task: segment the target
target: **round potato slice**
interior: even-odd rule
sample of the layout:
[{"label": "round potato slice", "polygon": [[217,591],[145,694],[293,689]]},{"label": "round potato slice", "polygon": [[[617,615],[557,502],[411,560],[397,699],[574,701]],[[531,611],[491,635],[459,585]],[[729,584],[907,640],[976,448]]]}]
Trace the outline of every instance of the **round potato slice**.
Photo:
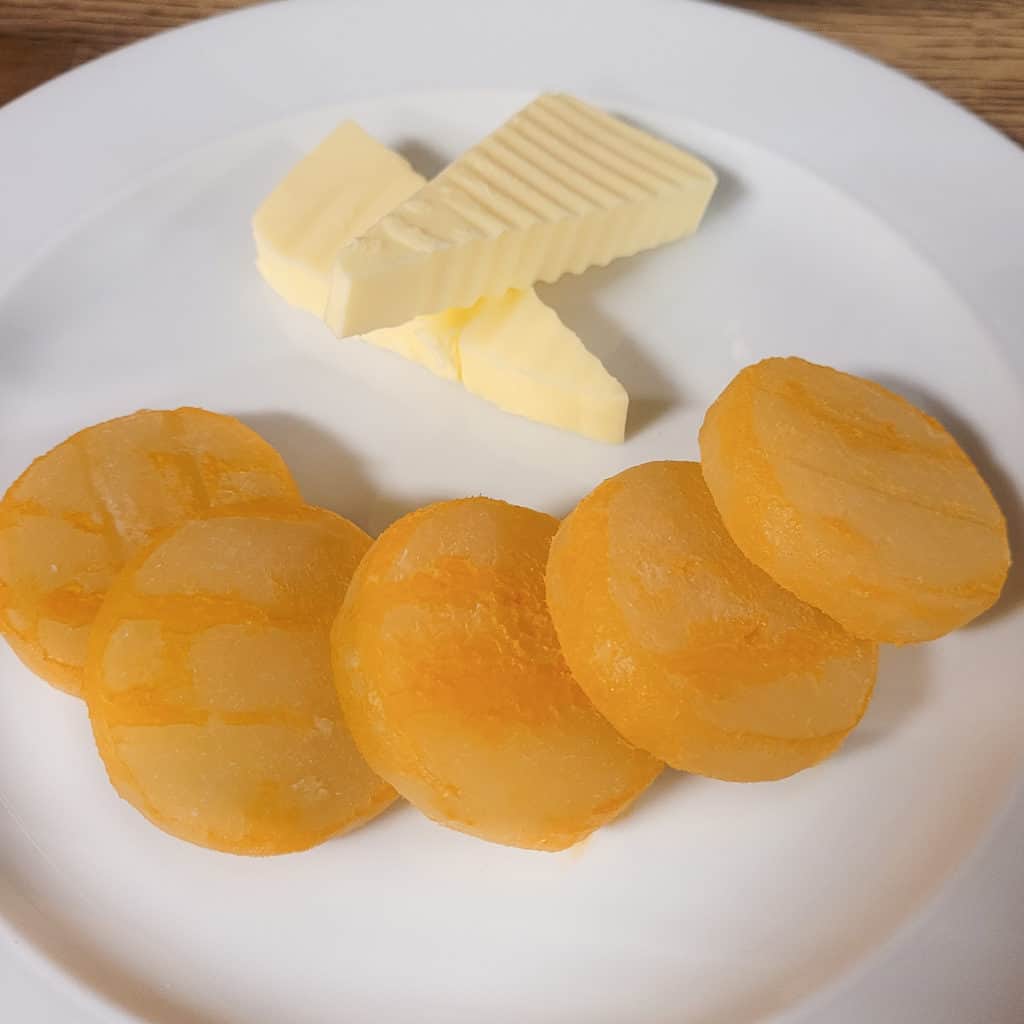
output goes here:
[{"label": "round potato slice", "polygon": [[252,430],[234,418],[192,407],[169,411],[143,411],[84,429],[39,458],[13,483],[0,504],[0,630],[26,666],[52,684],[73,694],[80,694],[89,630],[111,580],[124,563],[160,530],[213,508],[259,499],[281,499],[293,504],[301,501],[297,488],[280,455]]},{"label": "round potato slice", "polygon": [[623,740],[595,710],[572,678],[561,655],[544,599],[543,569],[557,520],[538,512],[482,497],[436,504],[403,517],[382,534],[360,566],[331,635],[335,674],[347,723],[369,764],[422,812],[439,823],[497,843],[544,850],[565,849],[614,817],[654,779],[661,765]]},{"label": "round potato slice", "polygon": [[263,503],[215,512],[171,530],[134,558],[116,579],[97,617],[90,643],[84,691],[99,751],[116,790],[161,829],[196,844],[238,854],[263,855],[302,850],[370,819],[386,807],[396,794],[367,767],[344,724],[332,678],[328,632],[356,566],[371,542],[367,535],[345,519],[323,510]]},{"label": "round potato slice", "polygon": [[564,655],[576,679],[601,713],[632,743],[679,769],[728,781],[757,781],[782,778],[817,763],[837,749],[862,716],[870,699],[877,666],[877,646],[854,638],[833,621],[784,590],[744,557],[724,529],[696,462],[657,462],[634,467],[602,483],[564,520],[552,544],[547,571],[547,599]]},{"label": "round potato slice", "polygon": [[745,555],[798,597],[823,610],[856,635],[881,642],[908,643],[934,639],[970,621],[997,601],[1008,571],[1010,558],[1005,519],[976,467],[942,425],[897,395],[875,383],[797,358],[771,358],[740,371],[707,412],[699,437],[704,477],[729,531]]}]

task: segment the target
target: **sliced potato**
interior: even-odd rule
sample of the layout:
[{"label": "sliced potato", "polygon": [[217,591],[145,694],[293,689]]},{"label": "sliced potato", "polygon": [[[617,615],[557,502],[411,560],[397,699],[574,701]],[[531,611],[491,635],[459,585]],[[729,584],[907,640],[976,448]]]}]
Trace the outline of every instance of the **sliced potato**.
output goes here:
[{"label": "sliced potato", "polygon": [[547,575],[547,600],[564,654],[576,679],[598,709],[632,743],[678,769],[726,780],[753,781],[782,778],[820,761],[836,750],[866,711],[878,664],[875,644],[854,639],[835,622],[785,591],[745,558],[727,534],[695,462],[658,462],[634,467],[602,483],[564,520],[551,546]]},{"label": "sliced potato", "polygon": [[855,635],[882,642],[905,643],[934,639],[970,621],[998,600],[1010,562],[1005,520],[988,487],[968,457],[941,424],[879,384],[796,358],[773,358],[743,369],[708,410],[700,435],[703,474],[728,529],[742,551],[783,586],[837,620]]},{"label": "sliced potato", "polygon": [[394,791],[368,769],[343,722],[331,674],[329,630],[350,579],[371,539],[347,520],[322,510],[257,504],[214,513],[176,528],[136,556],[117,578],[97,618],[90,644],[84,693],[99,750],[115,789],[158,827],[189,842],[233,853],[265,855],[305,849],[374,817],[394,799]]},{"label": "sliced potato", "polygon": [[72,694],[80,694],[89,630],[110,582],[122,565],[160,530],[210,509],[262,498],[299,502],[298,489],[279,454],[252,430],[234,418],[194,408],[183,408],[171,411],[143,411],[84,429],[39,458],[10,487],[0,505],[0,629],[23,662],[40,677]]},{"label": "sliced potato", "polygon": [[385,531],[362,562],[333,631],[334,669],[346,719],[369,765],[434,821],[495,842],[550,851],[568,847],[614,817],[651,782],[662,766],[626,742],[599,715],[572,678],[560,652],[544,598],[543,568],[557,520],[537,512],[480,497],[437,504],[407,515]]}]

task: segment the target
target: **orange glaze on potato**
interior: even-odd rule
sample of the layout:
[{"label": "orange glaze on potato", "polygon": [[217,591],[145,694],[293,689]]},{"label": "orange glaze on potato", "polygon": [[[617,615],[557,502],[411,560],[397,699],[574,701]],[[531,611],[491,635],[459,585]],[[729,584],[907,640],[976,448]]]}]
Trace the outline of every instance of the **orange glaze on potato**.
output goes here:
[{"label": "orange glaze on potato", "polygon": [[825,615],[796,599],[745,558],[727,534],[695,462],[658,462],[634,467],[600,484],[563,522],[552,544],[547,571],[547,598],[561,645],[574,676],[599,710],[628,740],[678,769],[726,780],[755,781],[782,778],[820,761],[836,750],[865,712],[877,669],[877,649],[873,643],[856,640]]},{"label": "orange glaze on potato", "polygon": [[700,435],[703,474],[728,529],[744,553],[788,590],[830,615],[856,635],[882,642],[905,643],[934,639],[970,621],[998,600],[1010,561],[1005,519],[975,466],[941,424],[879,384],[795,358],[773,358],[743,369],[708,410]]},{"label": "orange glaze on potato", "polygon": [[623,740],[594,709],[571,676],[561,654],[544,599],[543,571],[556,520],[538,512],[481,497],[437,504],[407,515],[384,532],[361,564],[332,633],[335,674],[347,722],[370,765],[425,814],[444,825],[499,843],[551,851],[568,847],[613,818],[653,780],[661,765]]},{"label": "orange glaze on potato", "polygon": [[279,454],[252,430],[234,418],[194,408],[183,408],[171,411],[143,411],[84,429],[39,458],[10,486],[0,506],[0,629],[23,662],[43,679],[72,694],[80,694],[89,630],[110,582],[122,565],[160,530],[213,508],[259,499],[301,500],[295,483]]},{"label": "orange glaze on potato", "polygon": [[233,853],[264,855],[305,849],[374,817],[394,799],[394,790],[373,774],[357,750],[341,716],[330,665],[329,629],[355,568],[371,539],[347,520],[320,509],[256,504],[218,512],[175,528],[134,558],[115,581],[96,621],[90,644],[84,693],[99,750],[115,789],[158,827],[189,842]]}]

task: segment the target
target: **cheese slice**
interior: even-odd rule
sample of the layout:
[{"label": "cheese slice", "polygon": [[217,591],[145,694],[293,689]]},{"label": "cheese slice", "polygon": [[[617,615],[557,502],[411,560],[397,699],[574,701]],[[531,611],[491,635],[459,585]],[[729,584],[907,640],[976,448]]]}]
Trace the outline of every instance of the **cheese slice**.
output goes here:
[{"label": "cheese slice", "polygon": [[[441,378],[462,383],[474,393],[511,412],[604,441],[622,442],[628,403],[626,391],[530,288],[435,314],[422,315],[400,325],[366,332],[365,341],[416,362]],[[260,270],[269,284],[288,301],[321,316],[327,295],[329,268],[338,250],[426,182],[404,160],[351,122],[345,122],[289,172],[252,218]],[[462,349],[466,344],[468,373],[464,379]]]},{"label": "cheese slice", "polygon": [[714,173],[696,157],[567,95],[546,95],[535,100],[341,251],[333,268],[326,320],[339,337],[400,323],[419,315],[470,305],[481,297],[498,297],[510,288],[524,288],[649,248],[695,231],[717,183]]},{"label": "cheese slice", "polygon": [[348,120],[340,125],[292,169],[255,212],[252,223],[257,249],[257,267],[273,289],[292,304],[323,318],[328,295],[330,270],[341,246],[362,234],[426,182],[405,159],[373,139],[356,123]]}]

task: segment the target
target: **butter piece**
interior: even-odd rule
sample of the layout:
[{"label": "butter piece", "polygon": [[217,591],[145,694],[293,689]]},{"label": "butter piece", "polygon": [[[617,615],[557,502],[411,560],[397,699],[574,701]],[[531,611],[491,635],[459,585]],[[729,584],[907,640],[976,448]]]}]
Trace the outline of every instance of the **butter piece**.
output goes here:
[{"label": "butter piece", "polygon": [[545,95],[534,101],[338,253],[332,273],[326,320],[340,337],[407,321],[416,316],[473,304],[479,297],[498,297],[510,288],[523,288],[664,243],[695,231],[717,183],[714,173],[703,162],[673,146],[567,95]]},{"label": "butter piece", "polygon": [[455,309],[443,313],[422,316],[397,327],[380,328],[365,335],[364,340],[378,347],[391,351],[423,366],[440,378],[455,381],[460,381],[459,354],[459,336],[464,325],[473,314],[473,310]]},{"label": "butter piece", "polygon": [[[469,308],[454,308],[365,333],[364,340],[419,364],[445,380],[461,381],[469,390],[508,411],[604,441],[622,442],[628,401],[626,391],[531,289],[479,301]],[[328,270],[338,250],[420,187],[425,181],[402,159],[351,122],[345,122],[291,171],[253,216],[259,268],[268,283],[288,301],[320,316],[327,296]]]},{"label": "butter piece", "polygon": [[534,291],[511,290],[501,298],[481,300],[459,334],[458,347],[463,384],[470,392],[490,401],[506,411],[608,443],[623,442],[629,398],[622,384],[610,375],[598,358],[588,351],[575,333],[565,326],[554,311],[539,299]]},{"label": "butter piece", "polygon": [[252,223],[257,249],[257,267],[270,286],[289,302],[322,318],[326,306],[331,268],[340,246],[366,232],[373,224],[426,183],[402,157],[379,143],[351,120],[341,124],[289,172],[256,211]]}]

